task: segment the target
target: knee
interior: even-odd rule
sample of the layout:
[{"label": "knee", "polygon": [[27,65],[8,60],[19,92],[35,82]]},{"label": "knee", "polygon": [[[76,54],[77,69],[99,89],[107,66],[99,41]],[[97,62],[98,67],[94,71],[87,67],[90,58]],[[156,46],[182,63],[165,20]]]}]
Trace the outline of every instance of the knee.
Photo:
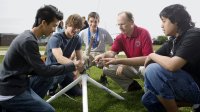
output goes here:
[{"label": "knee", "polygon": [[107,69],[103,69],[103,74],[107,76],[109,76],[111,72],[111,70],[110,70],[106,68]]},{"label": "knee", "polygon": [[152,79],[156,79],[154,78],[158,77],[158,75],[161,70],[162,69],[160,65],[156,63],[155,63],[148,65],[145,70],[144,74],[145,78]]}]

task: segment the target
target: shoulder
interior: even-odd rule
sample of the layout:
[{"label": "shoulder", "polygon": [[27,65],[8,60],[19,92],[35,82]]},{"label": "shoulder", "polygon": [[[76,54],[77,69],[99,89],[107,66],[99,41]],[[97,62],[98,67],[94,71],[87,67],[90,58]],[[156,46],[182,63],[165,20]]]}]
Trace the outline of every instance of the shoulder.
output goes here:
[{"label": "shoulder", "polygon": [[13,40],[20,41],[20,43],[24,43],[28,41],[38,42],[37,41],[37,39],[34,35],[30,30],[27,30],[17,36],[16,39]]},{"label": "shoulder", "polygon": [[149,31],[146,29],[141,27],[137,27],[136,25],[136,30],[135,34],[136,32],[136,37],[141,38],[139,39],[144,40],[148,39],[149,40],[150,39],[151,41],[151,37]]},{"label": "shoulder", "polygon": [[103,28],[102,28],[98,27],[99,32],[108,32]]},{"label": "shoulder", "polygon": [[136,27],[138,32],[145,34],[149,34],[149,32],[146,28],[140,27],[136,26],[138,27]]},{"label": "shoulder", "polygon": [[188,40],[192,41],[193,39],[195,41],[200,40],[200,28],[192,28],[188,30],[184,33],[183,34],[181,38],[185,38],[182,40],[186,40],[184,41]]},{"label": "shoulder", "polygon": [[62,40],[64,35],[61,33],[55,33],[51,36],[50,37],[49,41],[51,42],[52,41],[57,41]]},{"label": "shoulder", "polygon": [[121,33],[117,35],[115,39],[115,41],[120,41],[120,40],[125,38],[125,35]]},{"label": "shoulder", "polygon": [[185,35],[186,36],[200,36],[200,28],[192,28],[188,30],[187,31]]},{"label": "shoulder", "polygon": [[74,39],[77,40],[81,40],[81,39],[80,35],[76,34],[75,36],[74,34]]},{"label": "shoulder", "polygon": [[79,34],[80,35],[84,34],[88,32],[88,28],[85,29],[80,31]]}]

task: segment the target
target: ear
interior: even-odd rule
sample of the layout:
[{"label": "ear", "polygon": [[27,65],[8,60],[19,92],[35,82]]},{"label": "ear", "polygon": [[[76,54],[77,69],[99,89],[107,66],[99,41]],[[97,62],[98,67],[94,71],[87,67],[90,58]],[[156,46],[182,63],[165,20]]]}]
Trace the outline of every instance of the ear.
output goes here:
[{"label": "ear", "polygon": [[44,20],[43,19],[41,23],[43,26],[47,25],[47,22]]}]

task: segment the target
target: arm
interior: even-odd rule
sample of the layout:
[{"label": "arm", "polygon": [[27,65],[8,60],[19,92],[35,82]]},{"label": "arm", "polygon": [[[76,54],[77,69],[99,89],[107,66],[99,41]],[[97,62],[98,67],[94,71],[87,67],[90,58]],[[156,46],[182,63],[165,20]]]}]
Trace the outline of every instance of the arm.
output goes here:
[{"label": "arm", "polygon": [[119,64],[133,66],[140,66],[144,65],[145,60],[147,56],[141,56],[141,57],[127,58],[117,58],[119,59],[113,58],[104,58],[101,60],[105,61],[106,66],[107,65],[112,64],[116,64],[114,65]]},{"label": "arm", "polygon": [[166,69],[173,72],[174,71],[175,71],[182,68],[186,63],[186,62],[187,61],[182,58],[177,56],[171,57],[159,55],[155,53],[151,53],[149,56],[152,60],[159,64]]},{"label": "arm", "polygon": [[48,76],[52,76],[59,75],[69,72],[71,72],[75,70],[75,66],[74,63],[70,63],[62,65],[48,65],[50,66],[45,65],[43,61],[42,61],[40,57],[42,56],[40,55],[38,46],[37,42],[30,41],[26,41],[23,45],[22,43],[22,47],[23,49],[22,54],[24,58],[28,64],[28,66],[31,66],[33,71],[38,75]]},{"label": "arm", "polygon": [[63,64],[71,63],[73,61],[69,59],[68,58],[63,56],[63,52],[62,52],[61,48],[54,48],[53,47],[52,52],[58,63]]},{"label": "arm", "polygon": [[113,51],[108,51],[104,53],[99,55],[95,56],[94,61],[95,63],[99,63],[99,61],[103,58],[114,58],[117,53]]},{"label": "arm", "polygon": [[113,40],[110,34],[105,30],[106,34],[105,33],[106,37],[106,42],[110,47],[112,45],[113,41]]},{"label": "arm", "polygon": [[141,56],[141,57],[127,58],[120,58],[116,59],[116,64],[120,64],[132,66],[143,66],[146,58],[146,56]]},{"label": "arm", "polygon": [[77,60],[80,60],[82,63],[83,59],[83,55],[82,50],[76,50],[75,53]]}]

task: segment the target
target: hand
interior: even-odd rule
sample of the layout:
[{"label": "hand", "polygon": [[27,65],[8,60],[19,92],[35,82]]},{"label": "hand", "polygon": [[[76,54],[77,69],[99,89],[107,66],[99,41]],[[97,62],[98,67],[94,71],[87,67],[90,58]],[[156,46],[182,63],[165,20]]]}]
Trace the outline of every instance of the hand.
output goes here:
[{"label": "hand", "polygon": [[102,60],[104,65],[107,66],[111,64],[116,65],[117,63],[117,62],[116,58],[103,58]]},{"label": "hand", "polygon": [[80,72],[82,72],[84,69],[83,62],[79,60],[75,61],[74,62],[74,66],[75,64],[76,70],[78,70]]},{"label": "hand", "polygon": [[93,62],[96,62],[94,63],[98,64],[102,58],[104,58],[104,54],[100,54],[100,55],[95,56]]},{"label": "hand", "polygon": [[116,75],[121,76],[122,74],[123,68],[124,70],[124,65],[120,65],[120,67],[119,65],[116,71]]},{"label": "hand", "polygon": [[145,69],[152,61],[151,57],[149,56],[148,55],[145,61],[144,65]]}]

